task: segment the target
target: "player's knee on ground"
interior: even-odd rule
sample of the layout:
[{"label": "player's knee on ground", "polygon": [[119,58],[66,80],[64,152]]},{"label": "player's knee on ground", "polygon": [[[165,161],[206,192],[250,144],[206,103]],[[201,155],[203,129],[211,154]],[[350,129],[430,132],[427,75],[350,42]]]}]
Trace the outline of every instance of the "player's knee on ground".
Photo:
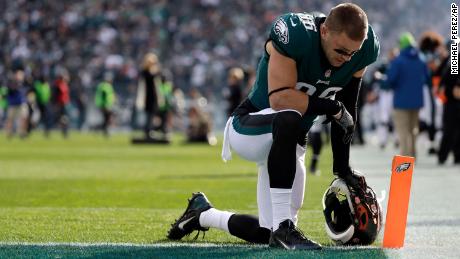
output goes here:
[{"label": "player's knee on ground", "polygon": [[250,215],[233,214],[230,218],[228,224],[229,231],[232,235],[242,239],[248,242],[259,244],[268,244],[271,232],[270,230],[266,228],[260,227],[257,217]]},{"label": "player's knee on ground", "polygon": [[268,171],[270,179],[270,188],[279,188],[288,189],[292,188],[293,181],[295,176],[296,166],[296,148],[299,135],[302,131],[301,128],[301,120],[302,118],[300,114],[294,111],[285,111],[277,113],[274,118],[272,127],[273,141],[268,158]]}]

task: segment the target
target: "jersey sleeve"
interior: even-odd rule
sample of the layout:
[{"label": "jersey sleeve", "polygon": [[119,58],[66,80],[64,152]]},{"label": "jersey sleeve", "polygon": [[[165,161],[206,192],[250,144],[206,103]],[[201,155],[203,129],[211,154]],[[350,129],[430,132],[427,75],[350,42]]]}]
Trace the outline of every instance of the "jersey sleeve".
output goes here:
[{"label": "jersey sleeve", "polygon": [[377,36],[374,32],[371,26],[369,26],[367,38],[364,42],[362,48],[363,51],[361,55],[361,60],[356,71],[362,70],[362,69],[375,62],[380,52],[380,44]]},{"label": "jersey sleeve", "polygon": [[293,59],[297,61],[309,51],[311,43],[310,35],[308,30],[316,30],[313,17],[308,14],[296,14],[290,13],[277,17],[274,21],[270,30],[269,40],[272,40],[274,48],[283,55]]}]

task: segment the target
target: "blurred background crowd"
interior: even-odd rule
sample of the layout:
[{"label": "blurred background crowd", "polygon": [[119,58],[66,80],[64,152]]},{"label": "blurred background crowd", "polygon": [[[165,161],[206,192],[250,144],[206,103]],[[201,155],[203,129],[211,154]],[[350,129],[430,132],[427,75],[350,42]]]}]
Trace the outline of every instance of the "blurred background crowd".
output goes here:
[{"label": "blurred background crowd", "polygon": [[[288,12],[320,11],[326,14],[340,1],[305,1],[283,0],[252,1],[240,0],[192,0],[188,1],[168,0],[86,0],[80,1],[54,0],[0,1],[0,122],[9,138],[16,132],[24,139],[34,128],[42,128],[46,136],[51,129],[60,128],[64,136],[68,136],[68,129],[90,130],[101,129],[107,137],[110,129],[142,129],[148,138],[158,133],[160,138],[167,138],[170,131],[184,131],[190,141],[208,139],[211,132],[222,129],[227,116],[248,92],[254,79],[256,66],[261,55],[270,25],[278,15]],[[422,126],[430,135],[430,152],[436,153],[436,134],[442,131],[442,114],[443,99],[437,96],[443,65],[448,59],[448,50],[445,46],[450,33],[450,2],[445,0],[424,1],[420,0],[370,1],[354,1],[365,10],[381,44],[381,54],[377,63],[368,70],[365,80],[367,86],[362,95],[363,118],[362,131],[377,130],[381,122],[369,115],[379,102],[380,82],[385,79],[385,71],[391,58],[399,55],[398,49],[401,32],[410,32],[415,38],[413,46],[420,50],[432,74],[437,76],[434,86],[430,84],[421,117]],[[148,97],[142,92],[153,87],[155,94]],[[358,143],[365,143],[358,135]]]}]

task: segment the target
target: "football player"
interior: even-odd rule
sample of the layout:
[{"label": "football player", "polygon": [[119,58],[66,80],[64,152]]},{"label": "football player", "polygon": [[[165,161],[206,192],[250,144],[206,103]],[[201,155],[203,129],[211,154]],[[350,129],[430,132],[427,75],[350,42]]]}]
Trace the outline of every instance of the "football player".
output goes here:
[{"label": "football player", "polygon": [[168,234],[169,239],[178,240],[196,230],[206,231],[210,227],[221,229],[235,236],[250,242],[268,244],[272,247],[278,247],[288,249],[321,249],[320,245],[304,236],[297,226],[298,212],[303,204],[306,170],[304,162],[305,150],[305,136],[318,115],[326,115],[332,120],[331,137],[333,152],[333,172],[353,188],[359,186],[362,177],[354,174],[349,165],[349,150],[356,118],[356,104],[362,77],[367,66],[375,61],[379,52],[379,44],[377,38],[368,22],[365,12],[358,5],[347,3],[333,7],[328,16],[305,13],[288,13],[275,19],[264,48],[264,54],[259,63],[256,80],[248,96],[228,120],[224,134],[223,160],[231,159],[230,147],[243,158],[257,163],[258,169],[257,199],[258,205],[258,217],[231,213],[213,208],[203,193],[194,193],[184,214],[173,224]]}]

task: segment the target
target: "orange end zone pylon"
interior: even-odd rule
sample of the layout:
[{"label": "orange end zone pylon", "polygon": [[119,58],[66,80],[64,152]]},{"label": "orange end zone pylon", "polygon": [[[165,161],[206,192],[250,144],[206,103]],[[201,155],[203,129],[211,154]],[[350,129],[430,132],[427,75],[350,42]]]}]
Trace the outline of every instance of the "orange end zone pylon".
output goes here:
[{"label": "orange end zone pylon", "polygon": [[401,248],[404,244],[405,234],[407,218],[413,169],[415,160],[413,157],[401,156],[398,155],[393,157],[391,179],[385,226],[383,245],[386,248]]}]

